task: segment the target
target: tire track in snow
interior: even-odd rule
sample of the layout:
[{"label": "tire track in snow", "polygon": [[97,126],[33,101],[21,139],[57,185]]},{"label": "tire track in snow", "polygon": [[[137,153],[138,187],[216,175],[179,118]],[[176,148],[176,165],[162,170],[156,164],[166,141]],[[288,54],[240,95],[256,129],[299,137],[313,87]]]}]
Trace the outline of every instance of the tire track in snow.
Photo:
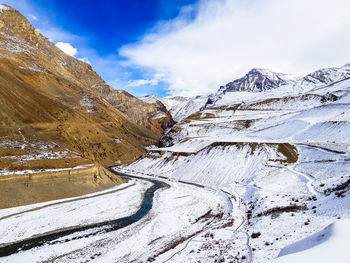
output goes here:
[{"label": "tire track in snow", "polygon": [[[247,221],[245,216],[246,212],[243,208],[241,208],[242,203],[241,198],[237,191],[237,187],[239,187],[239,185],[235,185],[237,186],[232,187],[234,193],[237,198],[236,201],[237,208],[241,211],[241,215],[240,215],[242,222],[235,232],[237,232],[239,228],[243,226]],[[249,243],[250,238],[248,232],[243,230],[247,238],[246,245],[248,249],[249,259],[249,261],[247,262],[251,263],[253,258],[252,248],[251,247]]]},{"label": "tire track in snow", "polygon": [[299,143],[299,145],[303,145],[302,146],[311,148],[326,152],[334,153],[339,154],[346,154],[346,152],[342,151],[340,151],[332,149],[318,145],[314,144]]},{"label": "tire track in snow", "polygon": [[[201,188],[211,192],[222,197],[225,200],[228,207],[228,211],[224,219],[229,217],[233,210],[233,205],[229,196],[229,193],[226,192],[221,189],[217,189],[203,185],[198,183],[182,181],[182,180],[177,181],[173,181],[169,180],[169,178],[163,176],[159,176],[159,178],[175,183],[179,183],[193,186]],[[202,233],[209,230],[221,225],[223,223],[218,223],[216,224],[211,224],[206,228],[205,228],[201,231],[187,240],[184,246],[184,247],[172,254],[169,258],[164,261],[161,261],[164,263],[169,261],[177,255],[186,249],[191,241]],[[144,175],[149,176],[151,175],[144,174]],[[241,227],[239,225],[239,227],[237,229]]]},{"label": "tire track in snow", "polygon": [[316,179],[312,176],[305,173],[302,173],[297,171],[290,167],[287,167],[285,168],[294,173],[302,176],[308,181],[306,185],[309,191],[310,192],[314,195],[316,195],[316,196],[320,194],[314,187],[313,185],[312,185],[315,180]]},{"label": "tire track in snow", "polygon": [[280,168],[289,170],[291,172],[301,176],[307,181],[306,185],[309,192],[314,195],[319,196],[317,195],[322,195],[324,194],[316,190],[314,186],[312,185],[315,180],[315,178],[311,175],[297,171],[293,168],[289,166],[278,165],[272,164],[268,164],[267,166]]},{"label": "tire track in snow", "polygon": [[[217,189],[198,184],[196,183],[181,181],[181,183],[192,185],[199,187],[204,188],[223,197],[226,201],[228,205],[229,211],[226,216],[227,219],[229,216],[233,211],[233,205],[229,196],[230,194],[225,191],[221,189]],[[212,224],[195,235],[187,240],[184,246],[179,250],[178,250],[174,253],[167,259],[161,262],[164,263],[168,262],[172,259],[177,255],[186,249],[190,243],[195,241],[194,239],[204,232],[210,230],[214,228],[222,225],[221,221],[220,223],[214,224]],[[247,262],[251,263],[252,261],[252,250],[249,244],[249,234],[245,231],[243,231],[247,238],[246,245],[248,249],[249,261]],[[245,216],[241,214],[241,222],[235,230],[231,230],[225,229],[227,231],[231,231],[229,232],[235,233],[239,232],[239,230],[246,222]],[[245,211],[240,208],[241,206],[241,199],[235,189],[234,190],[236,197],[236,202],[238,202],[237,206],[240,211],[245,215]]]},{"label": "tire track in snow", "polygon": [[[161,179],[175,183],[179,183],[193,186],[201,188],[211,192],[222,197],[226,202],[228,209],[228,211],[224,219],[229,217],[233,211],[233,204],[230,197],[231,194],[221,189],[218,189],[197,183],[184,181],[182,180],[174,181],[164,176],[153,176],[145,173],[141,173],[142,174],[147,177],[151,177],[152,178],[157,177]],[[249,258],[247,262],[252,263],[252,250],[249,243],[250,238],[248,233],[244,230],[239,231],[243,225],[247,222],[245,215],[246,214],[245,210],[241,208],[241,199],[239,195],[236,190],[237,185],[233,190],[236,197],[235,200],[237,208],[241,211],[242,215],[240,215],[240,221],[241,221],[235,230],[224,229],[233,233],[244,232],[247,238],[246,241],[246,245],[248,249],[248,254]],[[222,225],[222,222],[220,222],[215,224],[211,224],[195,235],[189,238],[184,244],[184,245],[165,260],[161,261],[163,263],[169,262],[171,260],[177,255],[186,249],[190,243],[195,241],[194,239],[204,232],[214,228]],[[130,170],[133,174],[136,171]],[[136,172],[139,174],[140,172]]]}]

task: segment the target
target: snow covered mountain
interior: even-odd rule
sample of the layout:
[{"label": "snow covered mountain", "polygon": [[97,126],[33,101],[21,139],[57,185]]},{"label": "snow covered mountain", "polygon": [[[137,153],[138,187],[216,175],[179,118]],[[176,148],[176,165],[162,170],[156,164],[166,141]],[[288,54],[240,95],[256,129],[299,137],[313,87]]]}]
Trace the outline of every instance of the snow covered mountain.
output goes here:
[{"label": "snow covered mountain", "polygon": [[[330,229],[349,226],[350,215],[350,83],[348,65],[338,68],[322,69],[299,79],[262,92],[234,91],[219,92],[213,96],[209,97],[212,101],[203,108],[179,122],[161,138],[161,147],[150,147],[147,154],[132,164],[121,167],[126,172],[149,174],[155,177],[167,178],[173,182],[187,182],[206,186],[225,193],[232,199],[233,211],[230,218],[237,221],[223,233],[220,227],[211,229],[212,239],[206,237],[205,233],[194,242],[188,242],[185,250],[176,254],[171,262],[193,262],[216,255],[227,260],[237,258],[236,262],[267,262],[279,257],[275,262],[285,262],[305,255],[311,258],[320,253],[319,249],[307,250],[324,242],[324,247],[350,238],[350,236],[335,234]],[[346,262],[347,255],[335,248],[339,262]],[[236,244],[228,251],[224,249],[227,238]],[[327,262],[328,256],[323,257],[318,255],[318,262]],[[277,83],[284,81],[277,78],[270,78]],[[204,242],[207,246],[200,246],[197,242]]]},{"label": "snow covered mountain", "polygon": [[306,92],[312,87],[320,86],[330,84],[350,77],[350,68],[349,63],[341,67],[324,68],[311,73],[303,77],[299,77],[288,74],[276,73],[266,69],[259,69],[255,68],[250,71],[243,77],[220,87],[218,93],[235,92],[261,92],[279,88],[286,91],[291,87],[299,92]]},{"label": "snow covered mountain", "polygon": [[341,67],[337,67],[327,68],[321,69],[309,74],[295,82],[292,86],[293,86],[293,90],[300,92],[305,92],[313,88],[316,88],[331,84],[345,79],[350,78],[350,65],[348,64],[345,65]]},{"label": "snow covered mountain", "polygon": [[208,107],[228,105],[228,104],[239,103],[255,100],[286,96],[293,96],[302,94],[311,90],[325,86],[345,79],[350,78],[350,63],[340,67],[325,68],[318,70],[303,77],[298,77],[290,74],[276,73],[266,69],[255,68],[248,72],[244,77],[235,80],[219,88],[218,91],[207,96],[187,97],[174,96],[174,97],[157,98],[154,96],[148,96],[141,99],[147,102],[152,103],[158,101],[165,105],[166,109],[171,113],[173,119],[178,122],[195,113]]},{"label": "snow covered mountain", "polygon": [[184,119],[190,115],[198,111],[203,107],[204,107],[207,101],[207,97],[205,96],[198,96],[196,97],[176,97],[162,98],[161,100],[168,109],[175,121],[180,121]]},{"label": "snow covered mountain", "polygon": [[286,74],[281,74],[273,72],[267,69],[255,68],[250,71],[243,77],[232,82],[227,83],[225,86],[221,86],[219,90],[224,93],[229,92],[239,91],[260,92],[268,90],[277,88],[284,85],[296,82]]},{"label": "snow covered mountain", "polygon": [[304,81],[308,81],[317,84],[330,84],[334,82],[342,80],[350,77],[350,67],[347,65],[343,66],[345,67],[335,68],[321,69],[314,72],[310,74],[303,78]]},{"label": "snow covered mountain", "polygon": [[350,68],[349,63],[341,67],[324,68],[311,73],[303,77],[298,77],[291,75],[279,73],[275,73],[268,70],[257,69],[253,69],[243,77],[227,84],[227,85],[219,88],[218,92],[209,95],[206,105],[202,108],[210,107],[214,105],[219,106],[235,103],[239,103],[270,98],[277,98],[285,96],[297,96],[322,87],[350,78]]}]

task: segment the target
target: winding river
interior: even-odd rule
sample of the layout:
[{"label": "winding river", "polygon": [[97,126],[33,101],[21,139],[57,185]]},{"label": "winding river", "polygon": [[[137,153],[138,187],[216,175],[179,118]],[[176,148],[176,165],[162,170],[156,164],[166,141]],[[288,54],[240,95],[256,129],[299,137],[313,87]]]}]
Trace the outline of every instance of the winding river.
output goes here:
[{"label": "winding river", "polygon": [[[52,232],[46,233],[20,241],[8,244],[0,245],[0,257],[5,257],[20,251],[29,250],[33,248],[42,246],[46,244],[53,244],[62,243],[74,240],[85,238],[99,234],[106,233],[119,230],[136,222],[143,218],[152,209],[154,194],[157,190],[164,188],[169,188],[170,186],[162,181],[123,174],[115,171],[111,168],[109,168],[110,171],[119,176],[127,178],[143,180],[153,183],[151,187],[146,190],[141,206],[135,214],[117,219],[92,224],[83,226],[79,226],[57,230]],[[76,233],[81,233],[71,238],[61,239],[63,238]]]}]

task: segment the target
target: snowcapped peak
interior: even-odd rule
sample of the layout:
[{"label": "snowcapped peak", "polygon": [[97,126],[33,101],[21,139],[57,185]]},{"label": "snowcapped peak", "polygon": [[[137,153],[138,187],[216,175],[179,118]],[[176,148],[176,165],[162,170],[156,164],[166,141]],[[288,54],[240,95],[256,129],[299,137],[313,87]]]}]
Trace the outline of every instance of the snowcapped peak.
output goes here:
[{"label": "snowcapped peak", "polygon": [[275,73],[270,70],[263,68],[254,68],[250,70],[247,74],[260,74],[268,76],[270,75],[271,76],[275,74]]},{"label": "snowcapped peak", "polygon": [[227,84],[224,86],[220,87],[219,91],[225,92],[242,91],[260,92],[276,88],[282,85],[288,84],[289,82],[294,81],[287,75],[273,72],[267,69],[259,68],[253,68],[243,77]]},{"label": "snowcapped peak", "polygon": [[304,81],[308,81],[314,83],[328,84],[345,79],[350,77],[350,64],[347,64],[340,68],[326,68],[318,70],[304,77]]}]

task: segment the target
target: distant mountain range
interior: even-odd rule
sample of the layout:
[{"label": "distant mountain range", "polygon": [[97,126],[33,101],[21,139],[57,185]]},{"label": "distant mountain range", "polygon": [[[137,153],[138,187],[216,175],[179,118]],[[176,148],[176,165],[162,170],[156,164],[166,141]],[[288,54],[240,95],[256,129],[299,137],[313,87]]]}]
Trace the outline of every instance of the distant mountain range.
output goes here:
[{"label": "distant mountain range", "polygon": [[255,68],[251,70],[243,77],[230,82],[225,85],[220,87],[217,92],[206,96],[188,97],[174,96],[176,97],[157,98],[154,96],[148,96],[140,99],[148,102],[159,101],[163,103],[171,114],[174,120],[178,122],[196,112],[209,106],[225,104],[229,104],[234,100],[244,100],[248,97],[254,97],[263,95],[256,95],[259,93],[275,94],[277,96],[299,94],[307,92],[313,89],[317,88],[350,78],[350,63],[341,67],[323,68],[309,74],[303,77],[299,77],[288,74],[278,73],[271,71],[267,69]]},{"label": "distant mountain range", "polygon": [[302,86],[309,86],[310,82],[313,85],[324,85],[328,84],[345,79],[350,77],[350,67],[348,63],[342,67],[338,67],[328,68],[321,69],[309,74],[304,77],[298,77],[286,74],[278,73],[273,72],[267,69],[261,69],[255,68],[248,72],[245,76],[241,78],[228,83],[224,86],[220,86],[219,92],[225,93],[228,92],[237,92],[241,91],[254,92],[261,92],[273,89],[279,88],[286,85],[291,86],[295,89],[298,90],[305,88],[304,91],[308,88]]}]

